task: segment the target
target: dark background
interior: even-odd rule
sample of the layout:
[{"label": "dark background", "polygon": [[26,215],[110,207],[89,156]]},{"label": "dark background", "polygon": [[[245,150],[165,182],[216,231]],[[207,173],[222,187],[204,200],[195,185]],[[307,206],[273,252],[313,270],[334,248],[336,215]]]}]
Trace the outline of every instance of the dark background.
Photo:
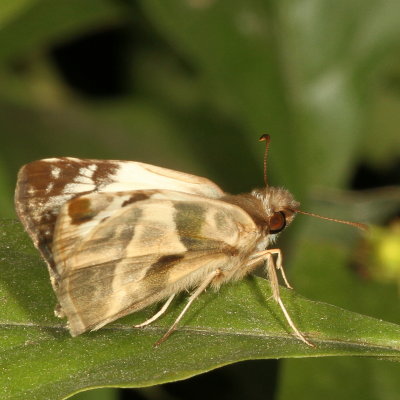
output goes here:
[{"label": "dark background", "polygon": [[[13,217],[12,193],[18,168],[25,163],[39,158],[59,156],[136,160],[209,177],[229,192],[248,191],[263,184],[262,173],[263,146],[256,141],[265,131],[272,135],[269,169],[271,184],[288,187],[308,210],[322,202],[333,217],[363,220],[391,228],[399,207],[375,210],[388,193],[383,189],[366,193],[353,191],[400,185],[400,26],[400,6],[394,3],[365,1],[303,2],[189,0],[173,1],[39,0],[14,3],[14,7],[0,6],[0,85],[0,216]],[[309,392],[290,378],[290,368],[303,371],[309,380],[318,381],[317,367],[284,367],[274,360],[257,360],[228,366],[188,380],[147,389],[130,390],[103,389],[76,395],[76,399],[197,399],[286,398],[288,392],[281,385],[298,387],[297,398],[318,398],[318,390],[309,385]],[[301,228],[295,228],[281,246],[296,247]],[[334,396],[340,372],[331,384],[319,384]],[[355,271],[364,271],[374,267],[349,261]],[[302,272],[293,272],[296,288],[302,287]],[[339,369],[332,368],[327,375],[332,378]],[[388,289],[395,290],[391,279],[387,279]],[[369,198],[368,207],[361,206],[365,197]],[[367,272],[368,279],[382,275]],[[358,252],[360,243],[350,252]]]}]

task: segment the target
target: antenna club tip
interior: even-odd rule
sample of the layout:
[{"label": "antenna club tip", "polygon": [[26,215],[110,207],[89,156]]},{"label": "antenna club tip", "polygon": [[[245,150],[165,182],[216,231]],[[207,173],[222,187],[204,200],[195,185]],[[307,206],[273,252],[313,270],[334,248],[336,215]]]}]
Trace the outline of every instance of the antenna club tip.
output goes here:
[{"label": "antenna club tip", "polygon": [[269,143],[271,139],[269,134],[263,134],[259,139],[260,143],[261,141],[265,141]]}]

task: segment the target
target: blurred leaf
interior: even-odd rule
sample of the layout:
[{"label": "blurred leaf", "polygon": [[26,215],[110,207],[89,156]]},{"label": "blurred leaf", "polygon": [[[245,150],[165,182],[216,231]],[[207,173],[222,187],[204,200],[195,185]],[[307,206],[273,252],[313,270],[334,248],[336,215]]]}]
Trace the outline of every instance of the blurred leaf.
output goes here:
[{"label": "blurred leaf", "polygon": [[0,32],[3,27],[12,20],[18,17],[19,14],[23,12],[23,10],[30,6],[30,5],[39,0],[15,0],[11,1],[0,1]]},{"label": "blurred leaf", "polygon": [[13,205],[13,196],[10,183],[7,176],[6,171],[7,171],[2,164],[0,159],[0,218],[9,218],[15,216]]},{"label": "blurred leaf", "polygon": [[[364,131],[366,135],[364,141],[362,148],[364,157],[368,163],[373,164],[377,169],[390,168],[394,162],[398,162],[398,158],[400,146],[400,136],[398,131],[398,127],[400,123],[400,58],[398,53],[385,55],[387,56],[383,58],[381,66],[371,73],[369,79],[371,83],[366,89],[367,94],[371,101],[368,107],[368,112],[364,123],[365,127]],[[395,164],[393,168],[395,171]],[[397,175],[399,178],[399,171]]]},{"label": "blurred leaf", "polygon": [[60,0],[56,1],[50,0],[36,0],[29,8],[25,8],[25,12],[21,13],[17,19],[11,22],[0,30],[0,62],[7,61],[26,56],[39,50],[46,49],[58,42],[65,40],[71,40],[74,36],[101,26],[115,22],[121,19],[122,13],[121,7],[115,2],[108,0]]},{"label": "blurred leaf", "polygon": [[[150,0],[141,3],[152,21],[165,37],[169,39],[175,48],[183,52],[208,80],[210,87],[209,91],[215,97],[222,93],[230,99],[238,116],[242,119],[249,135],[256,138],[267,130],[274,135],[274,152],[270,152],[274,175],[292,187],[300,190],[298,183],[292,180],[285,160],[289,159],[296,162],[293,150],[291,135],[293,131],[290,120],[290,107],[288,103],[280,68],[276,61],[278,56],[273,29],[271,25],[268,7],[259,2],[215,1],[204,2],[204,7],[191,6],[194,2],[187,1],[183,2],[174,0],[168,3]],[[253,148],[259,145],[254,140]]]},{"label": "blurred leaf", "polygon": [[155,325],[141,330],[130,327],[150,315],[155,309],[140,312],[109,325],[99,331],[73,338],[69,336],[64,323],[53,316],[52,311],[55,300],[48,281],[47,272],[18,222],[2,221],[2,239],[0,243],[1,275],[0,297],[2,301],[0,328],[2,332],[1,388],[3,399],[58,399],[80,390],[104,386],[139,387],[182,379],[237,361],[256,358],[311,357],[334,355],[359,355],[400,360],[400,326],[343,310],[326,304],[309,301],[292,292],[282,289],[283,300],[302,331],[306,332],[318,347],[310,348],[295,338],[288,330],[287,325],[277,305],[267,300],[271,293],[268,282],[259,278],[247,279],[240,283],[226,285],[216,294],[209,291],[196,302],[176,333],[158,348],[152,346],[171,323],[181,308],[183,300]]},{"label": "blurred leaf", "polygon": [[335,215],[345,219],[374,224],[381,224],[385,221],[390,220],[398,211],[400,199],[400,186],[385,186],[372,189],[357,191],[346,191],[334,189],[322,188],[313,191],[312,197],[315,203],[310,207],[318,213]]},{"label": "blurred leaf", "polygon": [[333,186],[344,184],[348,178],[347,173],[362,145],[362,118],[369,111],[359,99],[369,72],[380,64],[382,48],[379,44],[385,42],[385,52],[392,50],[399,39],[400,27],[396,17],[400,11],[400,3],[391,1],[377,3],[360,1],[334,3],[309,1],[298,3],[283,1],[273,3],[254,1],[175,1],[146,0],[141,3],[158,29],[201,70],[204,75],[236,102],[237,111],[247,125],[249,135],[255,136],[267,130],[274,135],[274,150],[271,154],[272,171],[278,182],[284,182],[296,193],[303,193],[308,186],[329,182]]}]

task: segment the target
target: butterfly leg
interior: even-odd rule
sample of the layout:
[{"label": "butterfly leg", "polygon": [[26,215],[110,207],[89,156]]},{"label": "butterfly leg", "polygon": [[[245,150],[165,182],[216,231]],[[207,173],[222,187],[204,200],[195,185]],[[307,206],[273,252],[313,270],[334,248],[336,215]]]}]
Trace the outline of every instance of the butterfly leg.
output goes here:
[{"label": "butterfly leg", "polygon": [[[252,258],[246,267],[250,269],[260,263],[260,261],[265,260],[265,264],[268,277],[270,281],[272,290],[273,297],[280,307],[289,325],[292,329],[296,336],[303,342],[311,347],[315,347],[315,345],[308,341],[305,337],[297,328],[290,316],[286,308],[281,299],[279,285],[276,270],[279,269],[287,287],[292,288],[289,284],[284,273],[282,262],[282,257],[280,249],[268,249],[254,254]],[[276,265],[273,256],[277,253],[277,258]]]},{"label": "butterfly leg", "polygon": [[221,274],[221,272],[219,268],[208,275],[206,279],[202,283],[190,296],[187,303],[184,308],[176,319],[172,326],[168,330],[155,344],[154,346],[158,346],[163,342],[171,335],[186,312],[195,299],[204,291],[217,276]]},{"label": "butterfly leg", "polygon": [[152,317],[141,323],[133,326],[136,328],[141,328],[146,326],[150,324],[156,320],[163,315],[174,298],[176,294],[172,294],[165,303],[159,311],[154,315]]},{"label": "butterfly leg", "polygon": [[273,297],[280,307],[289,325],[292,329],[297,337],[306,344],[311,347],[315,347],[315,345],[308,341],[305,337],[297,328],[291,318],[286,308],[281,299],[280,294],[279,286],[276,271],[279,267],[276,266],[273,257],[273,253],[266,253],[266,267],[268,276],[271,283],[272,290],[273,294]]},{"label": "butterfly leg", "polygon": [[277,255],[276,262],[276,269],[280,270],[281,274],[286,286],[290,289],[294,289],[293,288],[289,283],[286,277],[283,266],[282,259],[282,253],[280,249],[270,249],[269,251],[270,253],[268,254],[275,254]]},{"label": "butterfly leg", "polygon": [[280,270],[282,277],[287,288],[292,289],[294,288],[289,284],[289,283],[285,274],[282,261],[282,253],[280,249],[268,249],[254,254],[251,261],[247,266],[249,267],[254,266],[260,262],[260,261],[265,260],[268,254],[273,255],[277,254],[276,263],[273,264],[276,266],[276,269]]}]

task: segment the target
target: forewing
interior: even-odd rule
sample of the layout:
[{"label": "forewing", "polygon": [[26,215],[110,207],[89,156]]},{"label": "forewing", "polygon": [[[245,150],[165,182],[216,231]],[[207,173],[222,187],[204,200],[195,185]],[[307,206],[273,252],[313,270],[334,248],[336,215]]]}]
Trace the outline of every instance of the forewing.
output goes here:
[{"label": "forewing", "polygon": [[209,272],[218,268],[225,269],[239,262],[244,249],[254,242],[256,228],[250,217],[238,207],[219,201],[173,191],[136,191],[122,193],[85,195],[71,200],[61,209],[56,228],[53,250],[59,281],[56,293],[64,314],[68,317],[71,334],[75,336],[87,330],[96,329],[120,317],[147,306],[180,291],[197,285],[205,279]]},{"label": "forewing", "polygon": [[208,179],[143,163],[127,161],[81,159],[65,157],[46,159],[32,162],[22,167],[19,172],[15,196],[15,204],[17,213],[25,228],[49,265],[50,271],[54,277],[54,264],[51,249],[54,227],[61,206],[72,198],[86,193],[127,191],[149,189],[166,189],[201,195],[206,197],[217,198],[223,195],[222,190]]}]

